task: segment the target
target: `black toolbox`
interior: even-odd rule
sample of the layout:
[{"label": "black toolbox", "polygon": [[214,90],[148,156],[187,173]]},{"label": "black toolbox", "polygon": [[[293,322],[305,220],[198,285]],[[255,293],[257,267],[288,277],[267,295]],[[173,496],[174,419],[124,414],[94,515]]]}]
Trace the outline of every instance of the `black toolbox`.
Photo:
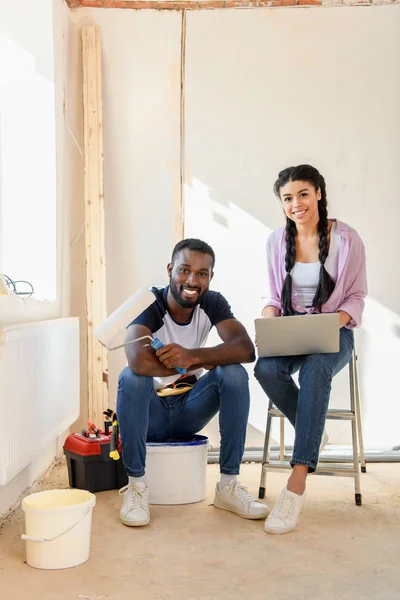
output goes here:
[{"label": "black toolbox", "polygon": [[110,447],[110,439],[111,435],[105,435],[102,431],[95,437],[85,437],[84,435],[75,433],[69,435],[66,440],[64,446],[64,451],[67,461],[69,480],[69,484],[71,488],[83,489],[92,492],[97,492],[121,488],[128,484],[128,478],[123,465],[122,459],[116,460],[109,457]]}]

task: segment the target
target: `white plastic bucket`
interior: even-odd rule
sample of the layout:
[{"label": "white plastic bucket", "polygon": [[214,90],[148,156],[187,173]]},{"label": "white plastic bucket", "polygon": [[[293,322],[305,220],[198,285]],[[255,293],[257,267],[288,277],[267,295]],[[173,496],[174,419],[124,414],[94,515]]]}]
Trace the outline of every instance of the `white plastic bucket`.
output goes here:
[{"label": "white plastic bucket", "polygon": [[46,491],[32,494],[24,498],[22,502],[22,508],[25,513],[25,534],[21,536],[26,542],[26,563],[32,567],[43,569],[62,569],[77,566],[87,561],[89,557],[91,530],[92,510],[96,503],[96,497],[91,493],[84,490],[72,489]]},{"label": "white plastic bucket", "polygon": [[154,443],[147,443],[146,472],[146,479],[150,492],[150,504],[160,504],[164,505],[175,504],[185,504],[198,502],[204,499],[206,495],[206,472],[208,448],[208,437],[196,435],[189,441]]}]

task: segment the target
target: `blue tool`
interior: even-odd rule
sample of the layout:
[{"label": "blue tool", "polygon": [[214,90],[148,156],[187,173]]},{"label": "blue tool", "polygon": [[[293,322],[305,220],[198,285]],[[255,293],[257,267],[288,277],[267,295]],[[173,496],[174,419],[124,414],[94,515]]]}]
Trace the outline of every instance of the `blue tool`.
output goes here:
[{"label": "blue tool", "polygon": [[[156,336],[151,343],[151,346],[156,350],[157,350],[161,349],[164,345]],[[184,368],[174,367],[177,372],[182,375],[186,374],[187,370],[188,369]]]},{"label": "blue tool", "polygon": [[[158,338],[154,338],[149,335],[145,335],[120,345],[111,348],[107,346],[102,342],[99,342],[105,347],[109,350],[115,350],[132,344],[145,339],[151,339],[151,346],[156,350],[161,349],[164,345]],[[179,374],[183,375],[187,373],[187,369],[185,368],[173,367]]]}]

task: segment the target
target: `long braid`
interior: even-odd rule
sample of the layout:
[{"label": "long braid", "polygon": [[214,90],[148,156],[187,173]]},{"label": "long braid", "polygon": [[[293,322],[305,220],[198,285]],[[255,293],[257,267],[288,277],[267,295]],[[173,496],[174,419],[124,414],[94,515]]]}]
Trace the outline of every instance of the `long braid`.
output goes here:
[{"label": "long braid", "polygon": [[287,218],[286,227],[286,246],[285,263],[286,275],[282,289],[281,295],[282,301],[283,316],[294,315],[294,311],[292,305],[292,282],[291,271],[295,265],[296,253],[296,237],[297,231],[295,223],[290,219]]},{"label": "long braid", "polygon": [[335,286],[334,282],[325,268],[325,263],[329,253],[328,232],[328,223],[327,202],[325,180],[320,174],[320,181],[321,199],[318,203],[319,219],[318,227],[319,239],[319,260],[321,264],[320,270],[319,281],[313,301],[312,306],[320,312],[322,306],[328,299],[332,293]]},{"label": "long braid", "polygon": [[[328,299],[333,291],[335,284],[325,268],[325,264],[329,251],[328,235],[329,231],[329,226],[327,208],[327,198],[325,181],[322,175],[313,167],[309,165],[300,165],[296,167],[290,167],[280,172],[277,180],[274,185],[274,192],[279,199],[280,197],[280,189],[289,181],[307,181],[312,183],[316,190],[321,189],[321,198],[318,203],[319,219],[318,228],[319,240],[318,244],[319,252],[319,260],[321,264],[318,286],[313,301],[313,307],[320,311],[322,306]],[[282,312],[284,316],[295,315],[292,304],[292,281],[291,272],[295,264],[296,254],[296,239],[297,231],[295,223],[291,219],[287,218],[286,227],[286,247],[285,262],[286,276],[282,288],[281,294]]]}]

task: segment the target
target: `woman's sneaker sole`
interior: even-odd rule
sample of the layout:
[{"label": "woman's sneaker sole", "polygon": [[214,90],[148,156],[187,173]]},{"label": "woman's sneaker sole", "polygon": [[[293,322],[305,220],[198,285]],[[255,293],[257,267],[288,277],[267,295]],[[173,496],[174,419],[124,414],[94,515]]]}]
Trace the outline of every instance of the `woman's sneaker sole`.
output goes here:
[{"label": "woman's sneaker sole", "polygon": [[264,529],[267,534],[278,535],[285,534],[294,531],[296,528],[296,526],[293,526],[293,527],[283,530]]}]

